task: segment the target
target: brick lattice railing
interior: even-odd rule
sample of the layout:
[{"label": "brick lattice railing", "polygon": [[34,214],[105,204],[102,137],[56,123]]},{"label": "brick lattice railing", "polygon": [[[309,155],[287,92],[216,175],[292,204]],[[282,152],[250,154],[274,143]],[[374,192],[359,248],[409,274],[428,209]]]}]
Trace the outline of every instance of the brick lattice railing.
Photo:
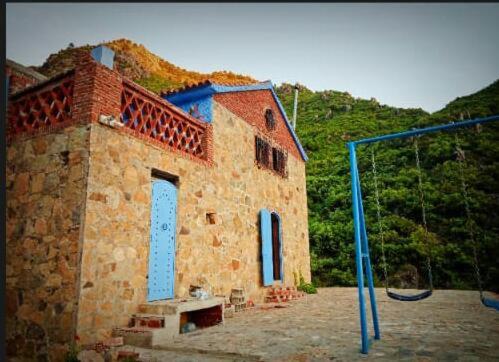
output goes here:
[{"label": "brick lattice railing", "polygon": [[204,138],[208,136],[207,131],[208,125],[178,110],[164,100],[127,80],[124,80],[121,96],[121,113],[120,120],[126,128],[143,137],[145,136],[156,143],[188,154],[201,159],[207,159],[208,155]]},{"label": "brick lattice railing", "polygon": [[44,82],[28,88],[12,95],[9,100],[8,111],[8,126],[7,130],[10,137],[23,133],[31,134],[38,131],[47,130],[64,126],[71,122],[73,104],[74,72],[68,72]]},{"label": "brick lattice railing", "polygon": [[59,75],[51,79],[27,88],[9,97],[8,112],[8,139],[12,140],[18,136],[49,132],[77,123],[89,123],[98,122],[100,115],[111,115],[119,118],[123,126],[121,131],[173,152],[177,152],[193,160],[205,162],[209,165],[212,161],[212,130],[210,125],[195,118],[176,107],[157,95],[147,90],[130,80],[123,78],[116,72],[96,63],[92,60],[83,61],[76,69]]}]

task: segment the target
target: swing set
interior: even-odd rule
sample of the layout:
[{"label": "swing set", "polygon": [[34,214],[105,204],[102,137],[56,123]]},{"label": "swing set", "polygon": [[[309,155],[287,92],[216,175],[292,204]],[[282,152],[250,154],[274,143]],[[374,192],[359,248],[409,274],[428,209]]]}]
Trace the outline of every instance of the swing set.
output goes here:
[{"label": "swing set", "polygon": [[[361,331],[361,353],[367,354],[369,349],[368,331],[364,290],[364,276],[367,280],[375,340],[381,339],[369,249],[362,198],[361,185],[357,164],[356,147],[363,144],[372,144],[396,139],[413,138],[413,142],[418,180],[418,190],[422,221],[424,232],[424,241],[427,249],[425,265],[427,270],[428,280],[428,289],[414,295],[406,295],[390,290],[388,282],[387,262],[385,252],[385,238],[383,225],[381,221],[381,212],[378,182],[378,175],[374,150],[371,147],[371,160],[374,185],[374,194],[376,202],[376,213],[378,226],[380,233],[382,263],[386,293],[389,298],[399,301],[419,301],[430,297],[433,292],[433,280],[429,250],[427,221],[418,143],[418,137],[424,134],[447,131],[473,126],[490,122],[499,121],[499,115],[435,126],[354,141],[347,144],[350,155],[350,165],[354,228],[355,256],[356,264]],[[461,190],[464,202],[468,229],[468,234],[473,250],[473,262],[475,276],[481,301],[484,306],[499,310],[499,300],[489,299],[484,296],[478,260],[478,248],[471,221],[471,214],[464,172],[465,157],[460,145],[459,139],[456,132],[455,140],[461,185]]]}]

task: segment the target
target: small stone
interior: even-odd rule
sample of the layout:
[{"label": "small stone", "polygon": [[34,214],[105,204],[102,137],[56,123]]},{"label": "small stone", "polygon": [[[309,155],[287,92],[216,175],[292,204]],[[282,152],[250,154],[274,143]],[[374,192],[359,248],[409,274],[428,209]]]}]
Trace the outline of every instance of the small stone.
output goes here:
[{"label": "small stone", "polygon": [[56,303],[54,306],[54,310],[56,314],[60,314],[64,311],[65,307],[65,304],[63,303]]},{"label": "small stone", "polygon": [[84,285],[83,287],[84,289],[86,288],[90,288],[94,286],[94,285],[91,281],[87,281]]},{"label": "small stone", "polygon": [[240,266],[240,261],[236,259],[232,259],[232,269],[234,270],[238,270]]},{"label": "small stone", "polygon": [[46,152],[47,148],[47,143],[45,139],[45,138],[40,137],[33,140],[32,144],[32,148],[33,148],[35,154],[42,154]]},{"label": "small stone", "polygon": [[146,204],[149,202],[149,198],[143,191],[139,191],[134,194],[133,199],[136,202]]},{"label": "small stone", "polygon": [[61,275],[57,274],[51,274],[47,279],[45,285],[47,287],[60,287],[61,285],[62,279]]},{"label": "small stone", "polygon": [[45,178],[45,174],[43,173],[38,173],[33,176],[31,183],[31,192],[35,193],[40,192],[44,189],[43,188]]},{"label": "small stone", "polygon": [[29,340],[30,339],[40,340],[45,337],[45,332],[42,327],[35,323],[30,323],[27,329],[26,336]]},{"label": "small stone", "polygon": [[180,231],[180,235],[188,235],[190,232],[191,231],[187,228],[183,226],[182,226]]},{"label": "small stone", "polygon": [[59,177],[56,173],[51,173],[47,175],[44,181],[44,189],[47,190],[52,190],[58,187],[59,187],[60,182]]},{"label": "small stone", "polygon": [[123,261],[125,258],[125,254],[123,248],[117,247],[119,248],[115,248],[113,252],[114,259],[117,261]]},{"label": "small stone", "polygon": [[124,343],[123,337],[115,337],[113,338],[109,338],[103,341],[103,343],[105,346],[114,347],[122,346]]},{"label": "small stone", "polygon": [[43,219],[37,219],[35,222],[34,229],[37,234],[44,235],[47,233],[47,224],[45,220]]},{"label": "small stone", "polygon": [[213,245],[214,247],[218,247],[222,245],[222,241],[215,235],[213,237]]},{"label": "small stone", "polygon": [[29,173],[20,173],[16,178],[14,185],[14,193],[17,195],[21,195],[26,193],[29,189]]},{"label": "small stone", "polygon": [[104,362],[104,360],[103,356],[94,350],[84,350],[80,352],[79,352],[77,357],[80,362]]},{"label": "small stone", "polygon": [[105,195],[101,193],[97,192],[94,192],[90,194],[89,199],[95,201],[100,202],[107,203],[107,195]]}]

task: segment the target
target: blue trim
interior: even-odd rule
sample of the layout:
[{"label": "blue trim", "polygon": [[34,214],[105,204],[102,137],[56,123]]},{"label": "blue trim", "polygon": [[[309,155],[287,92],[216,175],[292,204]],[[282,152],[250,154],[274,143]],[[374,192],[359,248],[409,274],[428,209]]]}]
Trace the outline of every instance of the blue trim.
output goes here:
[{"label": "blue trim", "polygon": [[363,261],[362,242],[359,203],[358,181],[357,172],[358,174],[355,143],[351,142],[347,144],[350,152],[350,170],[351,178],[352,208],[354,223],[355,256],[357,272],[358,297],[360,317],[361,335],[361,353],[367,354],[369,349],[365,300],[364,291],[364,280]]},{"label": "blue trim", "polygon": [[282,105],[273,88],[273,87],[270,89],[283,116],[287,127],[291,134],[299,150],[302,157],[305,162],[308,161],[308,157],[305,152],[299,141],[297,136],[294,131],[294,130],[289,121]]},{"label": "blue trim", "polygon": [[389,134],[377,137],[363,139],[352,142],[356,144],[366,144],[400,138],[408,138],[414,136],[440,131],[450,130],[450,129],[466,127],[472,126],[478,124],[490,122],[499,120],[499,115],[495,115],[487,117],[458,122],[452,122],[448,124],[435,126],[398,133]]},{"label": "blue trim", "polygon": [[[206,97],[210,97],[214,94],[223,93],[238,92],[262,90],[270,90],[285,121],[285,123],[304,161],[308,161],[308,157],[299,141],[297,136],[275,91],[271,81],[268,81],[257,84],[236,86],[229,86],[210,83],[194,88],[170,95],[162,96],[167,100],[177,106],[182,107],[183,104],[189,103],[191,104],[195,101]],[[209,118],[211,120],[211,114]]]},{"label": "blue trim", "polygon": [[178,103],[183,103],[188,102],[210,96],[212,96],[215,92],[211,84],[208,84],[201,86],[184,91],[180,93],[176,93],[169,95],[163,96],[163,98],[176,105]]}]

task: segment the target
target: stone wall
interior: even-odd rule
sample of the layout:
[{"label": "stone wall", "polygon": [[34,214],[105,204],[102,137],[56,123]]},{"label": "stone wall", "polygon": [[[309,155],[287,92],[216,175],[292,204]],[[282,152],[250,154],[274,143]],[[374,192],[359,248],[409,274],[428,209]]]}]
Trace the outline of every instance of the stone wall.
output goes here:
[{"label": "stone wall", "polygon": [[73,126],[48,134],[41,133],[30,138],[17,139],[7,146],[7,206],[6,275],[6,340],[8,356],[26,360],[36,359],[41,360],[63,360],[65,344],[71,343],[75,330],[75,322],[78,297],[77,290],[80,230],[84,214],[85,184],[88,161],[89,129],[85,126]]},{"label": "stone wall", "polygon": [[[203,285],[212,293],[229,295],[232,288],[241,286],[256,303],[263,300],[258,214],[261,208],[278,211],[282,219],[284,267],[284,284],[293,285],[293,272],[301,271],[306,279],[310,281],[310,269],[305,178],[305,162],[291,154],[288,160],[288,178],[283,178],[268,170],[259,169],[255,164],[254,140],[255,128],[214,101],[213,144],[213,166],[202,164],[160,148],[126,133],[98,124],[92,124],[90,143],[90,155],[82,263],[80,301],[78,316],[78,333],[86,343],[109,336],[113,327],[126,325],[131,314],[136,312],[138,304],[146,302],[151,198],[151,171],[156,169],[179,177],[175,290],[176,297],[187,296],[190,284]],[[215,213],[216,224],[207,223],[206,213]]]}]

